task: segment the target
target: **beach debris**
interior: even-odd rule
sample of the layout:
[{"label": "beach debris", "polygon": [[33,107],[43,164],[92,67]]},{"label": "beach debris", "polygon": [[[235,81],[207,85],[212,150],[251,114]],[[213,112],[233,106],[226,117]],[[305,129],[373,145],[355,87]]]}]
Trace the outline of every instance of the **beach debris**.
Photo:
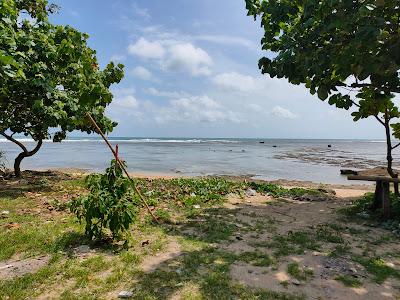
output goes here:
[{"label": "beach debris", "polygon": [[274,148],[277,148],[277,146],[275,145],[271,146]]},{"label": "beach debris", "polygon": [[149,245],[149,240],[145,240],[147,241],[143,241],[141,245],[143,246],[141,247],[147,246],[145,245]]},{"label": "beach debris", "polygon": [[241,241],[244,239],[240,236],[236,236],[236,238],[235,236],[236,240]]},{"label": "beach debris", "polygon": [[7,210],[3,210],[3,212],[2,210],[0,214],[3,215],[8,215],[10,212]]},{"label": "beach debris", "polygon": [[196,197],[196,192],[195,194],[194,192],[189,195],[192,197]]},{"label": "beach debris", "polygon": [[328,147],[329,148],[331,148],[333,146],[329,144]]},{"label": "beach debris", "polygon": [[327,195],[319,195],[307,194],[303,194],[305,195],[301,195],[293,197],[294,200],[300,201],[317,202],[321,202],[326,201],[330,199],[332,199]]},{"label": "beach debris", "polygon": [[193,205],[193,208],[198,209],[202,208],[201,207],[200,205]]},{"label": "beach debris", "polygon": [[293,279],[292,278],[291,283],[298,286],[301,284],[299,280],[295,279]]},{"label": "beach debris", "polygon": [[252,197],[257,195],[257,192],[253,189],[249,188],[246,192],[246,196]]},{"label": "beach debris", "polygon": [[118,294],[118,298],[127,299],[127,298],[131,298],[133,296],[133,292],[131,291],[122,291]]},{"label": "beach debris", "polygon": [[320,188],[317,189],[317,190],[323,193],[328,194],[336,195],[336,191],[332,189]]},{"label": "beach debris", "polygon": [[263,141],[258,142],[261,144],[262,144],[266,143]]},{"label": "beach debris", "polygon": [[348,169],[341,169],[340,172],[341,175],[358,175],[358,172],[354,170]]}]

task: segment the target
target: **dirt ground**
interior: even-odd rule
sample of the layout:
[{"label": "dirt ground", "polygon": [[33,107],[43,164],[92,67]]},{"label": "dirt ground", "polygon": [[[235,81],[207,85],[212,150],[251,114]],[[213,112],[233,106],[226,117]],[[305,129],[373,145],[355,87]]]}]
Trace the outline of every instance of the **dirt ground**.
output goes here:
[{"label": "dirt ground", "polygon": [[[256,267],[243,263],[238,263],[233,265],[230,272],[232,278],[246,285],[280,292],[303,293],[310,299],[350,299],[399,299],[399,281],[387,280],[383,285],[365,281],[362,287],[349,288],[333,278],[347,272],[352,276],[361,279],[365,277],[365,269],[346,256],[338,258],[329,257],[325,251],[307,251],[302,255],[291,255],[282,259],[275,271],[268,267]],[[288,233],[315,227],[320,224],[343,224],[343,218],[335,212],[345,202],[350,202],[352,197],[356,197],[364,194],[366,190],[346,189],[335,189],[338,199],[321,202],[309,202],[293,201],[281,203],[277,206],[264,204],[275,201],[266,196],[259,195],[242,200],[237,198],[230,198],[227,207],[231,208],[240,207],[240,211],[236,216],[248,222],[255,222],[259,219],[271,218],[278,222],[277,233],[283,235]],[[386,233],[383,229],[370,228],[357,224],[350,225],[360,230],[367,229],[369,234],[362,236],[354,236],[347,234],[345,238],[349,243],[351,248],[350,252],[361,254],[358,246],[362,243],[378,239]],[[242,240],[226,244],[226,248],[235,252],[246,252],[255,250],[252,245],[271,239],[271,233],[262,234],[256,238],[250,233],[242,236]],[[290,276],[287,272],[287,264],[295,262],[304,267],[312,269],[314,274],[312,278],[304,282],[294,282],[290,283]],[[378,252],[393,251],[400,251],[400,245],[394,243],[392,244],[377,245],[374,251]],[[396,257],[386,262],[400,268],[400,262]],[[287,286],[281,284],[283,282],[289,282]]]},{"label": "dirt ground", "polygon": [[[298,298],[261,297],[260,299],[334,299],[342,300],[365,299],[400,299],[400,246],[396,237],[388,231],[357,218],[350,218],[337,211],[351,204],[355,199],[373,190],[373,186],[352,185],[354,186],[323,185],[306,182],[288,181],[281,180],[275,183],[288,187],[322,188],[327,190],[326,198],[313,201],[286,199],[277,199],[258,193],[254,196],[231,195],[223,206],[202,213],[194,218],[190,224],[175,224],[163,227],[165,246],[148,252],[142,242],[149,238],[143,233],[137,247],[145,254],[138,264],[133,266],[134,272],[128,284],[120,284],[110,292],[104,287],[104,299],[116,299],[121,290],[136,291],[134,299],[139,299],[146,290],[159,289],[150,282],[155,280],[168,287],[167,293],[158,299],[208,299],[197,278],[208,278],[207,274],[216,269],[219,265],[228,266],[227,273],[232,282],[251,288],[273,292],[277,295],[290,295]],[[15,258],[0,262],[0,279],[11,279],[34,273],[49,264],[50,256],[41,256],[36,257]],[[102,255],[110,266],[89,278],[106,282],[116,261],[120,261],[117,255],[100,252],[92,249],[87,245],[80,245],[73,249],[72,254],[82,264],[88,259]],[[44,287],[38,299],[57,299],[62,292],[77,284],[70,278],[61,285]],[[204,228],[212,232],[212,226],[220,226],[223,234],[227,225],[236,227],[223,239],[213,241],[204,234]],[[213,255],[216,259],[206,259],[193,271],[193,265],[205,257]],[[150,236],[150,245],[157,243],[157,236]],[[172,272],[177,278],[177,282],[169,282]],[[379,258],[379,266],[370,263],[374,258]],[[52,217],[60,214],[47,207]],[[39,198],[47,204],[42,194],[33,194]],[[252,260],[245,256],[258,255]],[[211,223],[209,217],[215,218]]]}]

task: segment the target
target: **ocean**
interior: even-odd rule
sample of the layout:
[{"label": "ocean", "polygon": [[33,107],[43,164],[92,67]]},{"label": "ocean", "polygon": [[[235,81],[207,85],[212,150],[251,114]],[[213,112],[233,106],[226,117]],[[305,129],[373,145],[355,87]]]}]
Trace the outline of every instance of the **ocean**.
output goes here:
[{"label": "ocean", "polygon": [[[260,179],[273,180],[278,179],[301,180],[326,183],[350,184],[355,182],[348,182],[345,176],[340,175],[340,168],[353,169],[360,169],[385,165],[385,141],[373,140],[347,140],[273,139],[224,139],[170,138],[110,138],[112,145],[119,145],[120,156],[127,162],[129,171],[133,173],[198,176],[207,175],[231,175],[236,176],[245,175]],[[45,142],[38,154],[23,161],[22,168],[43,170],[52,169],[80,169],[97,172],[104,170],[109,164],[112,155],[103,141],[97,138],[71,138],[60,143]],[[20,150],[11,143],[0,139],[0,150],[5,152],[9,167]],[[32,140],[22,140],[29,147],[34,147]],[[394,157],[396,162],[400,157],[400,152],[395,150]]]}]

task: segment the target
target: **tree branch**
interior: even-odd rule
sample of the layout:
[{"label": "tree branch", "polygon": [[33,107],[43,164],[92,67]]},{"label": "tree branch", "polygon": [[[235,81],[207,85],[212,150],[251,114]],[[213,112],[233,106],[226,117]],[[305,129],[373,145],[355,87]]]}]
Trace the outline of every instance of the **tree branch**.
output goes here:
[{"label": "tree branch", "polygon": [[40,149],[43,143],[43,141],[44,140],[40,139],[37,144],[35,148],[31,151],[28,151],[28,156],[32,156],[36,154]]},{"label": "tree branch", "polygon": [[400,146],[400,143],[396,144],[396,145],[392,147],[392,151],[393,150]]},{"label": "tree branch", "polygon": [[376,115],[373,116],[384,126],[386,126],[386,124]]},{"label": "tree branch", "polygon": [[26,145],[24,145],[20,142],[14,138],[13,137],[12,135],[10,136],[4,133],[5,132],[0,132],[0,136],[1,135],[7,139],[8,140],[14,143],[20,147],[25,153],[29,153],[29,152],[25,146]]}]

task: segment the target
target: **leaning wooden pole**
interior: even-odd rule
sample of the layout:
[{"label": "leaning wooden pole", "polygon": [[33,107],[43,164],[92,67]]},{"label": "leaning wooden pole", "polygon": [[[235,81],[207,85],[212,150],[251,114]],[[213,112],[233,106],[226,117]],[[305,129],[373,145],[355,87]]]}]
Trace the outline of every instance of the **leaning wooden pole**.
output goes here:
[{"label": "leaning wooden pole", "polygon": [[115,150],[110,143],[107,138],[91,115],[91,114],[87,113],[87,117],[88,117],[90,121],[96,129],[98,134],[100,134],[103,139],[113,154],[114,156],[116,161],[122,169],[131,183],[142,202],[154,220],[158,223],[160,222],[158,220],[151,210],[145,199],[137,187],[135,183],[129,174],[123,163],[120,160]]}]

